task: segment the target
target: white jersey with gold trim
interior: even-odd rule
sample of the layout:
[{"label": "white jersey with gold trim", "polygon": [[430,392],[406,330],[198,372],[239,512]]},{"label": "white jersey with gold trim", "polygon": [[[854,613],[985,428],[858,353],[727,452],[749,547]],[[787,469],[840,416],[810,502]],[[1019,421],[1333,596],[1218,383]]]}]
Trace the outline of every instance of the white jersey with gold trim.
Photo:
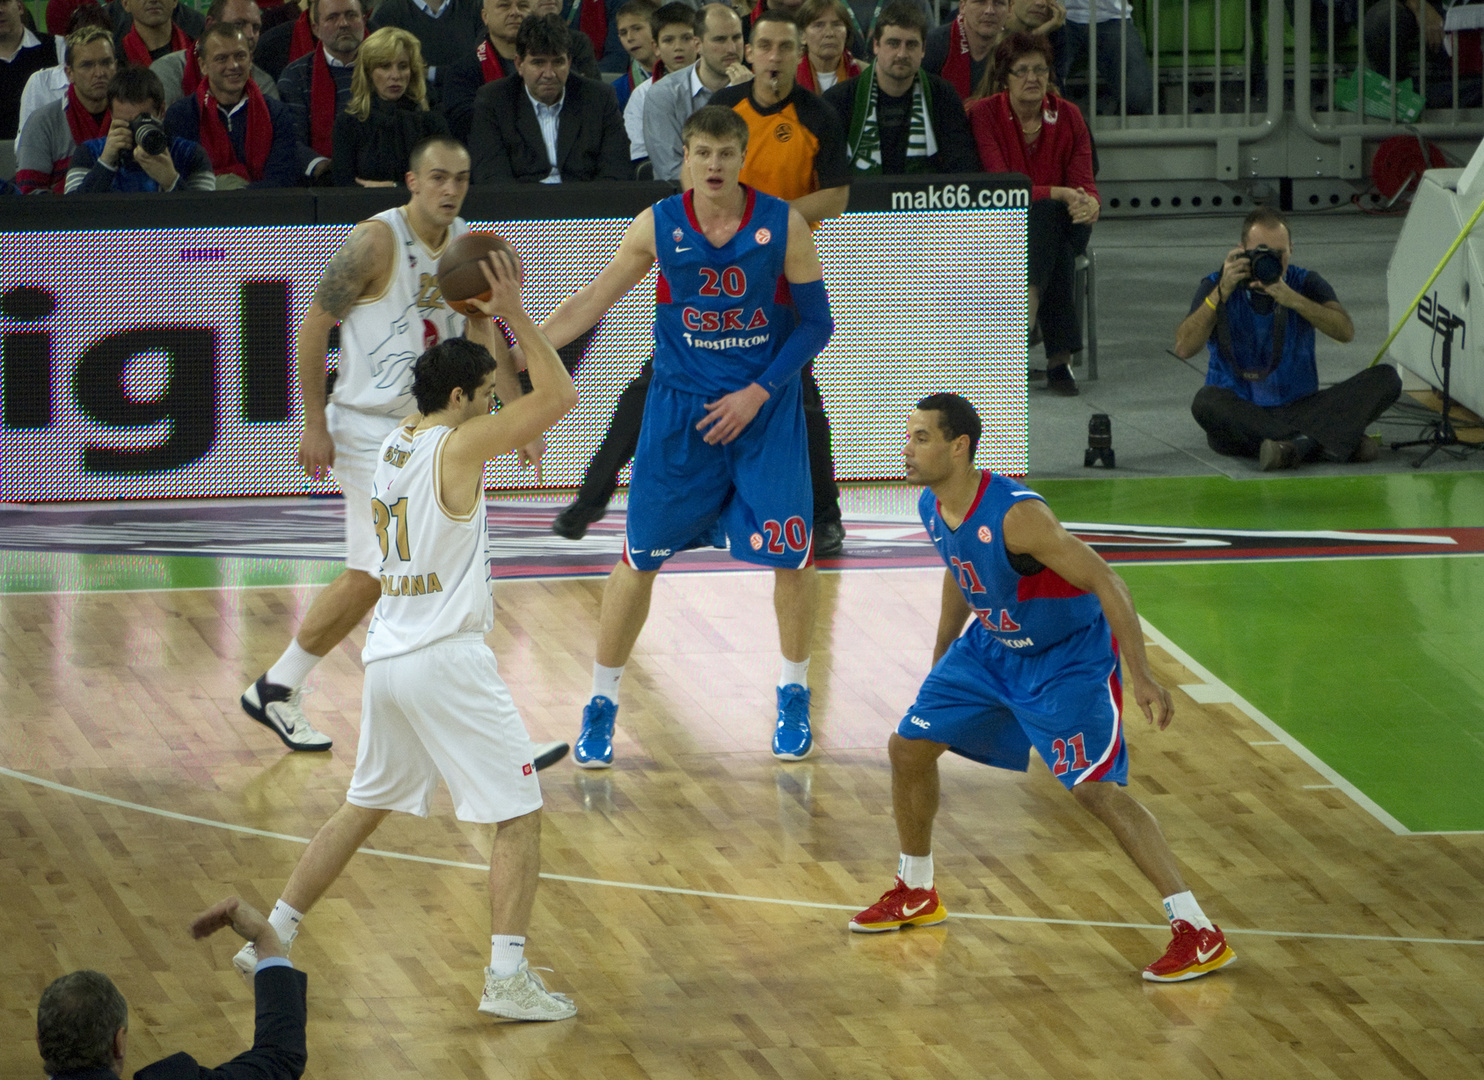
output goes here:
[{"label": "white jersey with gold trim", "polygon": [[396,207],[372,216],[390,227],[396,239],[394,269],[381,295],[359,299],[341,322],[338,373],[332,399],[336,406],[400,419],[415,410],[411,392],[413,362],[427,349],[444,340],[464,334],[466,319],[452,310],[443,299],[437,283],[437,263],[448,243],[469,230],[466,221],[457,217],[449,226],[443,247],[433,251],[416,235],[407,219],[405,207]]},{"label": "white jersey with gold trim", "polygon": [[451,514],[440,497],[442,452],[453,429],[440,425],[416,432],[401,426],[384,441],[376,469],[371,505],[382,558],[380,573],[382,594],[375,609],[362,657],[364,663],[401,655],[456,635],[487,633],[494,625],[489,566],[485,495],[481,483],[475,505],[468,514]]}]

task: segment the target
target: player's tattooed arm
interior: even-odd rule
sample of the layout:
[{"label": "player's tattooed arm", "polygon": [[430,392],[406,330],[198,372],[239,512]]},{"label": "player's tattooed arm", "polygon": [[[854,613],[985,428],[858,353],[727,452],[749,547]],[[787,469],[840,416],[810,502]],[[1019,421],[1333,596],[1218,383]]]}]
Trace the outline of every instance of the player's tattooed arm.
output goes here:
[{"label": "player's tattooed arm", "polygon": [[379,222],[363,222],[354,228],[344,244],[326,266],[316,287],[312,301],[323,311],[338,320],[344,317],[370,284],[386,273],[391,255],[391,239],[386,226]]}]

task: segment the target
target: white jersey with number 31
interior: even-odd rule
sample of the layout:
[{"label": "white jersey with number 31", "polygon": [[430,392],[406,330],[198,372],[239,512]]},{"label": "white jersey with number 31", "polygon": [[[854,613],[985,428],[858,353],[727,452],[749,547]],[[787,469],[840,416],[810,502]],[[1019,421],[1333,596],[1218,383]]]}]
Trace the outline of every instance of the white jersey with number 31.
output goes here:
[{"label": "white jersey with number 31", "polygon": [[380,578],[383,593],[375,609],[362,657],[364,663],[401,655],[456,635],[486,633],[493,628],[486,506],[481,474],[476,503],[467,514],[455,514],[445,507],[440,495],[442,453],[453,429],[439,425],[415,433],[401,426],[384,441],[376,468],[372,504],[376,532],[382,555]]}]

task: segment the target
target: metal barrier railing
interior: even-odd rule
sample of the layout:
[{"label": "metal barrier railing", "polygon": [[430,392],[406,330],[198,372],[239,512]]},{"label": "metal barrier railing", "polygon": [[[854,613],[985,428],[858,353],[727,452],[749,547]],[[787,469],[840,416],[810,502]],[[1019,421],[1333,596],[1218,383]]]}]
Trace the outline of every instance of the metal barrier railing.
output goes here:
[{"label": "metal barrier railing", "polygon": [[[1476,138],[1484,134],[1484,110],[1475,110],[1477,95],[1460,72],[1460,48],[1452,49],[1451,99],[1415,118],[1399,99],[1401,79],[1415,67],[1418,95],[1439,105],[1439,89],[1428,86],[1429,62],[1426,34],[1418,28],[1416,57],[1398,54],[1398,11],[1407,12],[1401,0],[1380,0],[1390,8],[1368,11],[1362,0],[1342,20],[1338,0],[1147,0],[1141,10],[1122,0],[1126,17],[1119,20],[1116,108],[1100,108],[1096,0],[1088,1],[1093,26],[1068,23],[1067,33],[1088,34],[1086,116],[1100,147],[1217,145],[1219,179],[1236,179],[1236,146],[1269,137],[1285,124],[1285,90],[1292,80],[1294,126],[1304,135],[1323,143],[1379,139],[1407,131],[1426,137]],[[1152,106],[1147,115],[1130,114],[1128,57],[1131,34],[1148,35],[1143,44],[1153,90]],[[1386,116],[1366,115],[1367,22],[1373,43],[1388,31],[1384,69],[1374,73],[1387,79]],[[1314,53],[1315,23],[1310,20],[1316,2],[1326,5],[1318,25],[1323,37],[1321,54]],[[1358,100],[1337,100],[1337,89],[1343,86]],[[1166,108],[1165,96],[1173,88],[1174,108]],[[1142,14],[1143,34],[1135,25]]]},{"label": "metal barrier railing", "polygon": [[[1229,148],[1230,169],[1235,180],[1235,148],[1239,143],[1256,141],[1276,131],[1282,119],[1285,101],[1281,90],[1284,78],[1283,27],[1286,0],[1267,0],[1266,41],[1263,63],[1265,99],[1259,104],[1254,88],[1254,55],[1259,47],[1253,9],[1249,0],[1215,0],[1210,4],[1196,4],[1198,15],[1211,14],[1211,48],[1192,47],[1193,28],[1204,37],[1204,23],[1192,19],[1192,0],[1164,3],[1148,0],[1149,41],[1143,42],[1148,55],[1153,98],[1148,116],[1130,115],[1128,108],[1128,46],[1132,19],[1119,19],[1119,69],[1118,110],[1114,113],[1098,112],[1098,37],[1095,27],[1088,29],[1087,71],[1088,77],[1087,117],[1100,147],[1215,144]],[[1180,111],[1165,110],[1160,90],[1172,71],[1178,70]],[[1227,40],[1222,7],[1242,9],[1241,42]],[[1193,84],[1211,84],[1211,111],[1191,112]],[[1169,65],[1164,46],[1172,17],[1178,26],[1179,64]],[[1240,109],[1227,109],[1224,100],[1225,85],[1239,80],[1241,84]],[[1236,47],[1240,49],[1240,63],[1230,64],[1224,62]],[[1096,0],[1090,0],[1091,18],[1097,19]],[[1068,32],[1083,32],[1083,27],[1068,23]],[[1126,0],[1125,11],[1133,12]]]},{"label": "metal barrier railing", "polygon": [[[1317,110],[1314,92],[1316,77],[1311,16],[1313,0],[1296,0],[1294,14],[1293,114],[1299,130],[1317,141],[1376,140],[1399,134],[1413,134],[1423,137],[1477,138],[1484,134],[1484,111],[1478,109],[1476,95],[1464,96],[1473,88],[1460,70],[1461,39],[1455,38],[1449,62],[1451,87],[1446,104],[1427,109],[1429,65],[1427,36],[1421,23],[1429,10],[1426,0],[1418,3],[1417,52],[1414,69],[1411,56],[1398,56],[1398,19],[1404,7],[1400,0],[1389,0],[1385,16],[1387,69],[1376,73],[1386,80],[1384,116],[1368,116],[1365,89],[1360,72],[1371,67],[1366,42],[1368,32],[1375,33],[1370,13],[1361,7],[1355,26],[1354,60],[1347,64],[1339,59],[1346,43],[1337,41],[1337,7],[1330,2],[1324,25],[1324,56],[1317,73],[1323,84]],[[1420,117],[1410,121],[1400,97],[1402,81],[1415,72],[1417,93],[1425,107]],[[1336,90],[1348,69],[1354,75],[1356,98],[1353,109],[1337,107]]]}]

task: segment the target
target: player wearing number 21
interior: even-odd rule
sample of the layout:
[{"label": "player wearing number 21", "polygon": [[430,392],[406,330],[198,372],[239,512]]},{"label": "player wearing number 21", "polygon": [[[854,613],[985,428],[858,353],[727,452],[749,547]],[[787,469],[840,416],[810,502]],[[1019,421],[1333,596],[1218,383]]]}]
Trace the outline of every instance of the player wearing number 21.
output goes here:
[{"label": "player wearing number 21", "polygon": [[[487,461],[531,443],[575,406],[577,393],[558,357],[524,310],[516,266],[503,251],[483,264],[490,299],[469,301],[467,338],[449,338],[421,354],[413,368],[412,391],[420,413],[387,436],[375,471],[371,499],[380,551],[383,588],[364,647],[365,678],[358,756],[345,802],[309,843],[269,920],[286,946],[292,943],[301,920],[390,811],[427,816],[440,776],[446,782],[459,820],[496,825],[489,874],[492,941],[480,1012],[520,1020],[562,1020],[576,1013],[570,998],[548,991],[522,956],[538,881],[541,796],[530,740],[483,636],[493,628],[483,476]],[[517,373],[501,335],[494,334],[489,315],[497,315],[514,334],[528,361],[532,393],[509,396],[498,413],[490,414],[497,381],[513,386]],[[233,963],[251,971],[250,945]]]},{"label": "player wearing number 21", "polygon": [[1164,730],[1174,715],[1169,693],[1154,680],[1146,659],[1141,626],[1126,585],[1098,554],[1065,530],[1038,494],[1008,479],[973,466],[982,424],[972,405],[959,395],[940,392],[922,400],[910,415],[904,456],[908,481],[925,485],[918,508],[928,535],[946,565],[933,668],[889,743],[894,813],[902,851],[895,886],[849,923],[854,932],[878,932],[940,922],[948,916],[933,884],[931,831],[938,804],[938,759],[946,749],[991,766],[1026,771],[1032,746],[1079,804],[1102,821],[1161,895],[1174,933],[1166,954],[1143,970],[1145,980],[1178,982],[1208,974],[1236,958],[1220,930],[1207,919],[1183,879],[1155,817],[1127,793],[1128,762],[1122,727],[1121,644],[1135,701],[1151,723]]},{"label": "player wearing number 21", "polygon": [[818,587],[812,548],[813,507],[799,373],[822,349],[834,331],[819,258],[803,217],[785,202],[738,183],[750,131],[733,110],[707,105],[690,116],[682,130],[684,165],[694,184],[692,190],[659,202],[632,220],[613,259],[590,284],[559,306],[542,328],[558,348],[589,328],[658,263],[653,375],[632,470],[623,555],[608,579],[601,609],[593,690],[573,757],[579,766],[602,769],[611,765],[619,679],[648,613],[654,578],[666,559],[725,530],[734,558],[775,570],[774,600],[783,659],[772,753],[783,760],[803,759],[812,749],[806,669]]}]

